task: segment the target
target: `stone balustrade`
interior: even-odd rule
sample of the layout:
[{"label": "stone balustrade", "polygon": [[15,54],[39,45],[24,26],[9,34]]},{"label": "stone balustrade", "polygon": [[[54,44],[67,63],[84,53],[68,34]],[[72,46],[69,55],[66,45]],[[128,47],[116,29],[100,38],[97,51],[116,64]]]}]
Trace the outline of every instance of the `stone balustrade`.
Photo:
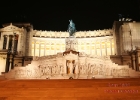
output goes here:
[{"label": "stone balustrade", "polygon": [[[113,34],[111,29],[103,29],[105,30],[101,30],[87,31],[78,31],[75,33],[75,37],[91,37],[106,36],[112,36]],[[60,32],[52,31],[43,31],[39,30],[41,31],[34,30],[33,35],[35,37],[51,37],[55,38],[53,37],[58,38],[62,38],[66,37],[64,38],[69,37],[69,33],[68,32],[64,32],[58,31]]]}]

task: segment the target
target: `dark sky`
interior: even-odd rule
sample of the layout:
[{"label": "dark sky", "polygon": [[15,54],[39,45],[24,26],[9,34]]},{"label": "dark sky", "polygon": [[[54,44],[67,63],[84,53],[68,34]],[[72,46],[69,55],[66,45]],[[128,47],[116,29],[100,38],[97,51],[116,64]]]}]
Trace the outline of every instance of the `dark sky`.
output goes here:
[{"label": "dark sky", "polygon": [[128,16],[132,18],[134,20],[139,21],[140,19],[140,14],[139,3],[138,5],[139,0],[84,0],[86,1],[77,0],[73,1],[69,0],[42,0],[43,1],[35,0],[34,2],[24,1],[18,0],[18,2],[10,1],[5,1],[5,3],[3,3],[3,8],[1,4],[0,10],[1,8],[0,20],[0,24],[14,22],[28,22],[34,25],[34,29],[41,30],[65,31],[66,31],[68,27],[69,21],[71,19],[73,20],[76,26],[77,31],[104,29],[107,28],[112,28],[112,23],[113,25],[114,20],[118,20],[118,14],[122,14],[126,17]]}]

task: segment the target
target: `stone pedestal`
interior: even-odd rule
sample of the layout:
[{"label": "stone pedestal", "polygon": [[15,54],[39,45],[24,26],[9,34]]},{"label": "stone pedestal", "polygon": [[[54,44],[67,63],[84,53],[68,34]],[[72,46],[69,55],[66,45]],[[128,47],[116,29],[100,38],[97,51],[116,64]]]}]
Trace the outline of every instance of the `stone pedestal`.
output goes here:
[{"label": "stone pedestal", "polygon": [[71,50],[76,51],[77,49],[77,43],[78,45],[77,40],[74,36],[69,36],[71,37],[66,38],[65,42],[66,40],[66,51]]}]

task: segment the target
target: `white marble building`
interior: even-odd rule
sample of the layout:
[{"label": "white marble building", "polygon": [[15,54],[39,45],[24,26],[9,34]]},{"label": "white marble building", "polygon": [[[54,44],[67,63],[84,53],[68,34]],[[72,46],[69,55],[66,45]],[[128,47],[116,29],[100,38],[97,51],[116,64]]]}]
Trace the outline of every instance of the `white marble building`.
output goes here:
[{"label": "white marble building", "polygon": [[[25,79],[34,78],[38,78],[62,79],[67,79],[72,78],[77,79],[106,78],[110,78],[119,77],[117,78],[126,77],[139,77],[139,72],[134,72],[139,70],[139,62],[133,63],[140,60],[136,55],[138,55],[138,49],[136,54],[132,54],[132,60],[129,54],[119,56],[119,54],[123,52],[123,48],[125,51],[129,51],[130,47],[134,45],[138,47],[134,41],[131,44],[127,43],[132,41],[127,41],[127,34],[125,34],[123,30],[128,31],[123,27],[127,24],[123,23],[119,27],[119,31],[114,23],[113,29],[109,29],[89,31],[77,31],[73,37],[70,37],[68,32],[43,31],[37,30],[33,30],[32,25],[28,24],[18,24],[12,25],[14,24],[6,25],[0,29],[1,34],[0,45],[1,50],[0,55],[2,66],[0,69],[0,72],[7,72],[4,74],[5,78],[27,78]],[[118,36],[117,32],[124,34]],[[120,38],[118,43],[118,37]],[[136,34],[131,34],[134,36]],[[137,26],[139,26],[139,22]]]},{"label": "white marble building", "polygon": [[[85,52],[87,54],[93,54],[102,56],[105,55],[114,55],[115,51],[114,50],[114,43],[112,31],[111,29],[107,30],[103,30],[91,31],[76,32],[75,37],[77,41],[76,50],[77,51],[81,52]],[[69,33],[67,32],[60,32],[42,31],[36,31],[36,29],[33,33],[32,44],[32,50],[31,48],[32,54],[30,55],[34,56],[38,56],[53,55],[58,53],[59,52],[64,52],[66,47],[66,43],[65,41],[68,36],[69,38]]]}]

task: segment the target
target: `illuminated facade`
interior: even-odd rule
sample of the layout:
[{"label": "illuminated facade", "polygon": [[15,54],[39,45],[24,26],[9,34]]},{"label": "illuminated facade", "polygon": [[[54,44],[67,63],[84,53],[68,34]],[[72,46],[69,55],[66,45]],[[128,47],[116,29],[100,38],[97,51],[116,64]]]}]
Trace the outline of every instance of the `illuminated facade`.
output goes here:
[{"label": "illuminated facade", "polygon": [[[3,24],[4,28],[0,29],[1,34],[0,41],[0,61],[1,65],[0,72],[8,72],[12,69],[23,66],[29,66],[30,62],[32,64],[32,60],[36,58],[37,57],[41,57],[37,59],[39,59],[42,57],[49,57],[56,56],[63,53],[73,50],[71,46],[69,51],[69,49],[67,49],[69,45],[68,45],[70,41],[68,40],[70,36],[68,32],[43,31],[35,30],[34,31],[33,26],[28,23],[22,23],[20,24]],[[139,71],[140,58],[139,57],[140,53],[139,50],[140,34],[139,36],[140,28],[140,23],[136,22],[126,22],[120,21],[118,22],[114,22],[113,27],[112,29],[97,30],[91,31],[77,31],[74,35],[72,39],[74,39],[71,45],[74,49],[72,52],[74,51],[81,55],[86,54],[85,58],[86,57],[93,56],[99,56],[103,57],[106,56],[110,56],[111,61],[112,60],[111,64],[118,64],[113,66],[122,65],[126,65],[130,67],[131,69],[135,69],[135,71]],[[65,58],[65,61],[71,62],[70,65],[72,61],[76,62],[77,60],[72,60],[71,56],[70,58],[71,60]],[[65,74],[69,72],[68,71],[64,70]],[[84,60],[79,60],[79,62],[82,61]],[[45,58],[43,59],[47,59],[49,58]],[[75,57],[77,56],[72,56]],[[80,59],[82,58],[77,58]],[[75,64],[77,63],[72,63]],[[82,65],[77,65],[80,66]]]},{"label": "illuminated facade", "polygon": [[[98,55],[102,56],[107,55],[114,55],[114,45],[113,34],[111,29],[107,30],[106,30],[88,31],[76,32],[74,37],[76,38],[77,42],[76,52],[77,51],[82,52],[86,52],[84,53],[92,55]],[[32,44],[32,50],[31,48],[32,53],[29,55],[34,56],[39,56],[54,55],[60,52],[64,52],[66,49],[66,45],[65,40],[69,37],[69,33],[67,32],[63,32],[39,31],[35,31],[37,30],[33,31]]]}]

